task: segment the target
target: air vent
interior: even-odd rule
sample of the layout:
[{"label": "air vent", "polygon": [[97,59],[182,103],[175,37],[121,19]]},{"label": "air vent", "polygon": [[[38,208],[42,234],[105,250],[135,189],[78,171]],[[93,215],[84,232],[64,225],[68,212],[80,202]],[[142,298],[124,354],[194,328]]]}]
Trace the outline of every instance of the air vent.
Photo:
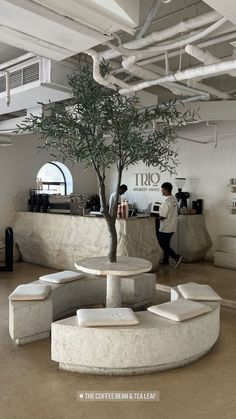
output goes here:
[{"label": "air vent", "polygon": [[[25,67],[21,69],[10,73],[10,89],[13,89],[33,82],[39,80],[39,62],[38,62],[31,65]],[[0,78],[0,93],[5,92],[6,88],[6,81],[4,76],[3,76],[1,77]]]},{"label": "air vent", "polygon": [[39,80],[39,62],[34,64],[33,64],[27,67],[23,68],[23,83],[24,85]]}]

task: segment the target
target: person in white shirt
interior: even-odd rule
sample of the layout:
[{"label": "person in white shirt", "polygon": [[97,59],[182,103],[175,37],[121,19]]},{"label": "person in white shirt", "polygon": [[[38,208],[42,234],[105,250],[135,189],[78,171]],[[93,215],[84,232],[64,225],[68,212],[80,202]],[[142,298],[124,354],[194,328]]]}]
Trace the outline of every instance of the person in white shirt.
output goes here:
[{"label": "person in white shirt", "polygon": [[176,261],[175,266],[177,269],[182,260],[182,256],[176,254],[174,250],[170,247],[170,242],[171,238],[176,231],[177,225],[177,202],[176,198],[172,194],[172,184],[168,182],[164,182],[161,187],[162,195],[164,196],[164,200],[159,210],[160,224],[159,232],[158,236],[159,244],[163,250],[164,254],[163,260],[161,264],[165,265],[169,265],[169,256]]},{"label": "person in white shirt", "polygon": [[[113,210],[115,203],[116,192],[114,192],[110,195],[109,202],[109,212],[112,216]],[[121,202],[120,196],[122,195],[128,190],[127,185],[123,184],[121,184],[119,189],[118,204]]]}]

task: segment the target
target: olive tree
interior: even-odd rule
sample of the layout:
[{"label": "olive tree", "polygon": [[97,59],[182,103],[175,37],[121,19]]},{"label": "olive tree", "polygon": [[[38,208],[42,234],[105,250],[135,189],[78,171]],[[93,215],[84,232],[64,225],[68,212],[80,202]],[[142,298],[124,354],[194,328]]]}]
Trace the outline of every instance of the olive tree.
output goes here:
[{"label": "olive tree", "polygon": [[[42,148],[51,150],[64,161],[68,160],[74,164],[83,163],[85,168],[92,167],[96,172],[102,209],[108,228],[110,238],[109,261],[116,262],[117,246],[116,220],[119,192],[123,170],[130,166],[142,161],[148,166],[158,167],[162,171],[173,173],[178,161],[176,146],[177,130],[185,124],[194,120],[196,115],[195,111],[191,112],[185,109],[181,112],[175,101],[140,110],[137,106],[138,100],[135,96],[129,97],[120,95],[118,91],[112,90],[97,83],[93,78],[92,73],[89,67],[82,67],[68,77],[69,82],[73,95],[70,102],[60,103],[50,103],[49,108],[40,116],[30,115],[19,128],[23,131],[38,133],[44,140]],[[116,194],[115,204],[110,214],[107,204],[105,184],[106,171],[114,165],[117,169]],[[103,71],[106,72],[106,65],[103,64]]]}]

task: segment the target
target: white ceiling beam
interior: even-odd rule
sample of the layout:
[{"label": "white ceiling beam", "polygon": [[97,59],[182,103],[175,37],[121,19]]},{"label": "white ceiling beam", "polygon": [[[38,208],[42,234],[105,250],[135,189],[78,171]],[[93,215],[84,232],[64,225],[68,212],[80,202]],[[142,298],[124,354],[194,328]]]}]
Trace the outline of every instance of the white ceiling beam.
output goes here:
[{"label": "white ceiling beam", "polygon": [[1,42],[5,42],[7,44],[32,52],[36,55],[40,56],[57,61],[63,60],[65,58],[69,57],[75,53],[70,51],[46,41],[38,39],[34,37],[30,36],[25,33],[0,25],[0,36]]},{"label": "white ceiling beam", "polygon": [[109,33],[118,31],[119,30],[123,30],[128,33],[134,34],[134,29],[139,23],[139,0],[68,0],[64,1],[58,0],[33,0],[34,3],[37,3],[57,12],[63,16],[69,17],[90,27],[100,31]]},{"label": "white ceiling beam", "polygon": [[235,24],[236,24],[236,5],[235,0],[225,0],[227,1],[219,0],[204,0],[204,2],[223,16],[225,17],[231,22]]},{"label": "white ceiling beam", "polygon": [[[1,40],[6,43],[48,58],[59,60],[83,51],[83,50],[91,47],[106,41],[110,38],[102,33],[88,27],[70,18],[61,15],[47,8],[28,0],[0,0],[0,26],[2,30],[1,34],[2,36]],[[49,54],[51,49],[52,55]],[[7,41],[7,35],[9,38]]]}]

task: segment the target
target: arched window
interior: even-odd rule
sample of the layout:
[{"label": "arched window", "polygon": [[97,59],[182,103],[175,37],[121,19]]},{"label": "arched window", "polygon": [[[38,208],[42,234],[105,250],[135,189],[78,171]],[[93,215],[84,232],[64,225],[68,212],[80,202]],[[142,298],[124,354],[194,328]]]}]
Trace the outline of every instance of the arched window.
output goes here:
[{"label": "arched window", "polygon": [[47,162],[44,166],[42,166],[37,175],[37,183],[41,186],[44,193],[52,194],[56,194],[67,195],[73,192],[73,180],[71,174],[69,170],[65,165],[57,161]]}]

